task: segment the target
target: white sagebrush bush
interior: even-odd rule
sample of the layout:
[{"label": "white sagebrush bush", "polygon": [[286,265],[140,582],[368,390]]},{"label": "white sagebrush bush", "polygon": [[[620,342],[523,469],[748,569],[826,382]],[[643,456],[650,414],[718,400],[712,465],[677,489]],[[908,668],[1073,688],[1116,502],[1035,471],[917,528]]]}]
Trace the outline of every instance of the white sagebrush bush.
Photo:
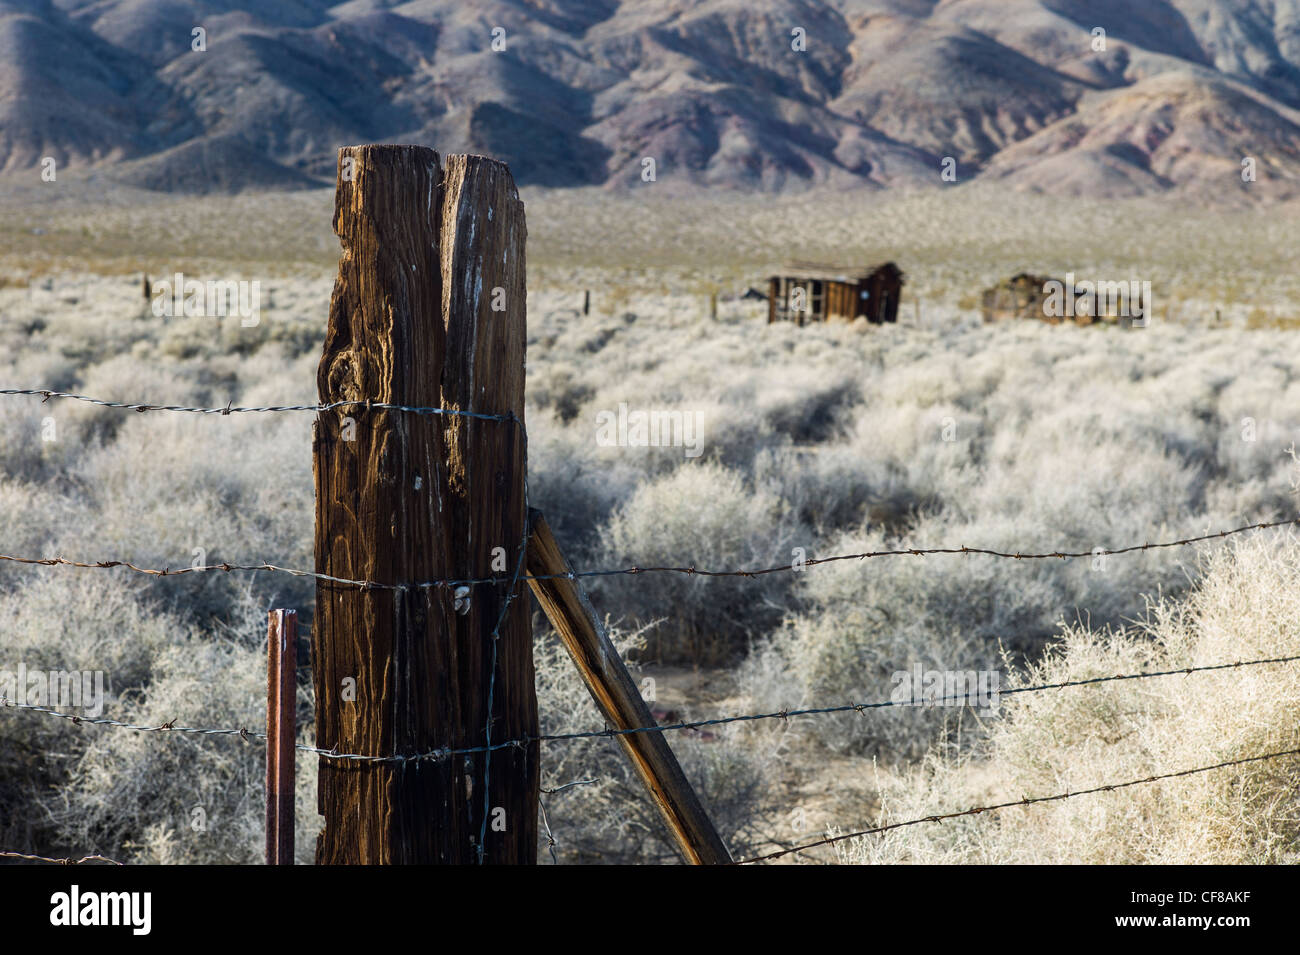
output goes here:
[{"label": "white sagebrush bush", "polygon": [[[133,594],[105,576],[61,568],[53,573],[32,571],[21,578],[22,586],[0,595],[0,668],[14,674],[21,664],[30,671],[101,671],[106,715],[120,711],[117,703],[149,681],[156,659],[176,641],[186,639],[191,631],[178,621],[139,602]],[[71,722],[17,709],[0,709],[0,747],[6,755],[3,781],[6,833],[24,832],[19,844],[36,845],[48,840],[74,850],[84,848],[44,811],[45,801],[66,793],[74,764],[102,734],[113,733],[114,729],[75,725]],[[98,834],[86,852],[119,849],[106,834]]]},{"label": "white sagebrush bush", "polygon": [[[204,416],[158,414],[127,418],[112,443],[89,447],[70,469],[82,488],[80,520],[61,526],[56,544],[68,554],[124,556],[142,566],[181,569],[200,562],[207,565],[272,563],[301,569],[312,566],[312,482],[309,453],[310,417],[284,415]],[[229,574],[209,572],[153,582],[152,593],[179,601],[195,616],[221,611],[236,599],[242,584]],[[299,579],[277,579],[273,584],[290,607],[308,607],[313,595],[311,585]],[[303,454],[280,454],[276,448],[303,447]]]},{"label": "white sagebrush bush", "polygon": [[[252,864],[262,860],[264,848],[265,743],[233,736],[204,737],[183,733],[145,733],[107,727],[82,730],[72,747],[65,744],[65,776],[57,790],[32,794],[60,845],[91,848],[115,859],[148,863]],[[265,722],[266,613],[250,595],[239,602],[233,617],[214,632],[201,633],[172,616],[140,605],[120,590],[103,589],[103,608],[121,607],[118,614],[95,622],[106,631],[103,643],[133,648],[138,665],[117,667],[113,698],[104,715],[136,725],[157,726],[170,721],[185,726],[262,730]],[[300,862],[311,862],[319,822],[314,803],[315,772],[311,759],[301,759],[298,770],[296,853]],[[299,687],[300,742],[310,741],[310,690]]]},{"label": "white sagebrush bush", "polygon": [[[951,755],[938,748],[917,771],[883,775],[882,809],[872,826],[1029,796],[1046,796],[1300,748],[1300,670],[1292,663],[1099,684],[1005,696],[982,752]],[[958,863],[1249,864],[1294,863],[1300,856],[1300,800],[1294,782],[1300,759],[1289,756],[1055,802],[910,827],[847,842],[838,847],[841,861],[856,863]],[[1243,541],[1206,554],[1205,577],[1185,599],[1154,601],[1145,620],[1120,633],[1071,626],[1039,662],[1016,674],[1011,686],[1069,681],[1122,673],[1176,669],[1293,655],[1300,649],[1300,539],[1287,534]]]},{"label": "white sagebrush bush", "polygon": [[531,505],[542,510],[571,563],[584,564],[597,546],[601,527],[617,507],[626,500],[645,477],[646,458],[636,460],[613,449],[601,448],[595,443],[595,415],[564,425],[550,414],[535,412],[528,415],[528,489]]},{"label": "white sagebrush bush", "polygon": [[[895,686],[893,675],[920,665],[924,670],[955,671],[999,670],[1004,652],[1017,659],[1037,653],[1062,622],[1073,623],[1077,612],[1098,625],[1120,622],[1132,606],[1134,593],[1177,587],[1186,577],[1181,566],[1148,553],[1115,557],[1015,561],[984,555],[885,556],[812,567],[797,575],[796,594],[801,604],[741,667],[742,688],[764,710],[888,700]],[[951,709],[906,708],[877,709],[866,717],[853,713],[831,714],[806,724],[808,732],[831,749],[919,755],[936,733],[959,730]],[[929,546],[976,546],[1011,553],[1042,536],[1042,526],[1031,517],[954,521],[941,514],[920,518],[906,541],[891,538],[882,531],[841,537],[827,548],[832,553],[864,553]]]},{"label": "white sagebrush bush", "polygon": [[[52,540],[59,530],[77,517],[79,509],[74,499],[47,485],[21,482],[0,477],[0,512],[5,515],[3,541],[6,549],[16,555],[37,556],[50,556],[52,552]],[[26,578],[24,572],[11,566],[14,581]]]},{"label": "white sagebrush bush", "polygon": [[[749,487],[741,475],[716,463],[685,463],[666,476],[641,485],[603,528],[599,567],[693,567],[710,570],[789,564],[793,529],[781,501],[769,492]],[[650,654],[666,658],[722,659],[745,644],[780,605],[787,575],[771,575],[761,607],[749,580],[735,577],[703,577],[677,573],[648,573],[592,578],[593,588],[606,611],[642,623],[667,615],[668,621],[650,642]]]}]

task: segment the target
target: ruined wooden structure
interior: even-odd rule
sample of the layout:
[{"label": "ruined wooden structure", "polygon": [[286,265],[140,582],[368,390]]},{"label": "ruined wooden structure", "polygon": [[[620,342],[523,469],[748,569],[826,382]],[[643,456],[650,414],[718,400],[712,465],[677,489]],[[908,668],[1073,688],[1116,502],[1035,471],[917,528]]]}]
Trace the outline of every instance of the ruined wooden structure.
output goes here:
[{"label": "ruined wooden structure", "polygon": [[983,321],[987,323],[1011,320],[1038,319],[1054,323],[1059,320],[1048,316],[1045,307],[1048,293],[1044,290],[1050,278],[1023,272],[984,290],[981,301]]},{"label": "ruined wooden structure", "polygon": [[1065,280],[1022,272],[983,291],[981,299],[981,309],[984,323],[1031,319],[1053,324],[1071,323],[1079,325],[1112,324],[1128,327],[1144,321],[1149,305],[1149,284],[1129,281],[1106,281],[1076,280],[1074,273],[1067,273]]},{"label": "ruined wooden structure", "polygon": [[822,266],[795,264],[785,274],[769,278],[768,322],[793,321],[802,326],[808,322],[851,321],[862,318],[873,324],[894,323],[897,319],[898,305],[904,278],[902,271],[891,261],[854,271]]}]

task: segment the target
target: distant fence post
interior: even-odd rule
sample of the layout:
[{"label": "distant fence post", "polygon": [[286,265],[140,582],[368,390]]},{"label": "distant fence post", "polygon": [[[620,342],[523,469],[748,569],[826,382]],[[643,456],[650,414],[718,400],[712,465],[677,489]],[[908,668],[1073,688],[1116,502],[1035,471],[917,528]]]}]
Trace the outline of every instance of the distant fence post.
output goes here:
[{"label": "distant fence post", "polygon": [[266,865],[292,865],[294,861],[296,706],[296,611],[280,609],[269,611],[268,644],[266,799]]},{"label": "distant fence post", "polygon": [[[470,748],[538,734],[529,609],[514,578],[526,529],[524,481],[525,224],[523,206],[506,165],[480,157],[448,156],[423,147],[378,145],[340,149],[334,223],[342,248],[318,379],[320,402],[357,401],[364,403],[319,414],[315,425],[316,571],[333,577],[376,582],[376,588],[318,580],[314,643],[317,745],[335,752],[385,757],[377,761],[320,758],[318,801],[325,825],[316,849],[319,864],[536,863],[539,762],[537,741],[483,752],[408,761],[388,757]],[[515,417],[495,420],[367,408],[365,401]],[[414,586],[426,581],[495,577],[499,581],[467,587]]]}]

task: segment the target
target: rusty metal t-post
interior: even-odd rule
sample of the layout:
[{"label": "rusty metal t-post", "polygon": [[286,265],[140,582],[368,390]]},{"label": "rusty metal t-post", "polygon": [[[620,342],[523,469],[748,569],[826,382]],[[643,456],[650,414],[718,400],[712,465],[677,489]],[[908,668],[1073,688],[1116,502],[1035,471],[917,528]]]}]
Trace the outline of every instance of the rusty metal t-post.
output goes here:
[{"label": "rusty metal t-post", "polygon": [[267,727],[266,764],[266,865],[292,865],[294,860],[294,822],[296,719],[296,611],[279,609],[269,612],[268,637]]}]

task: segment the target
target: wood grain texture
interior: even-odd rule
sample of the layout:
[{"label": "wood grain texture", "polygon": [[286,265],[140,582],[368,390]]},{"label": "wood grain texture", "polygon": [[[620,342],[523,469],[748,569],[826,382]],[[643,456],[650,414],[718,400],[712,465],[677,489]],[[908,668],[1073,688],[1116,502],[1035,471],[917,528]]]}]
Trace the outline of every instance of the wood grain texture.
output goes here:
[{"label": "wood grain texture", "polygon": [[[343,246],[318,377],[320,401],[365,400],[518,416],[519,423],[368,410],[322,413],[315,425],[316,570],[327,575],[392,583],[499,576],[502,583],[472,587],[467,613],[457,613],[449,588],[383,591],[318,583],[313,650],[318,746],[344,752],[386,756],[484,744],[493,628],[502,610],[525,530],[523,410],[525,329],[525,214],[507,167],[480,157],[449,156],[444,167],[435,151],[415,146],[360,146],[341,149],[334,226]],[[445,760],[372,764],[321,759],[318,801],[326,825],[316,846],[318,863],[473,863],[484,813],[485,755]],[[487,806],[504,809],[504,831],[488,822],[484,862],[535,863],[537,842],[538,751],[535,743],[492,753]],[[516,598],[499,630],[492,739],[535,736],[538,728],[527,601]],[[355,701],[344,699],[348,680],[355,681]],[[495,547],[507,555],[492,567]]]},{"label": "wood grain texture", "polygon": [[[655,725],[655,721],[623,661],[602,627],[587,597],[576,580],[554,577],[572,572],[541,512],[534,509],[529,514],[531,528],[527,556],[528,575],[551,579],[529,580],[530,587],[556,630],[601,713],[611,728],[622,729]],[[692,864],[728,864],[731,858],[661,731],[615,736],[646,788],[685,860]]]}]

